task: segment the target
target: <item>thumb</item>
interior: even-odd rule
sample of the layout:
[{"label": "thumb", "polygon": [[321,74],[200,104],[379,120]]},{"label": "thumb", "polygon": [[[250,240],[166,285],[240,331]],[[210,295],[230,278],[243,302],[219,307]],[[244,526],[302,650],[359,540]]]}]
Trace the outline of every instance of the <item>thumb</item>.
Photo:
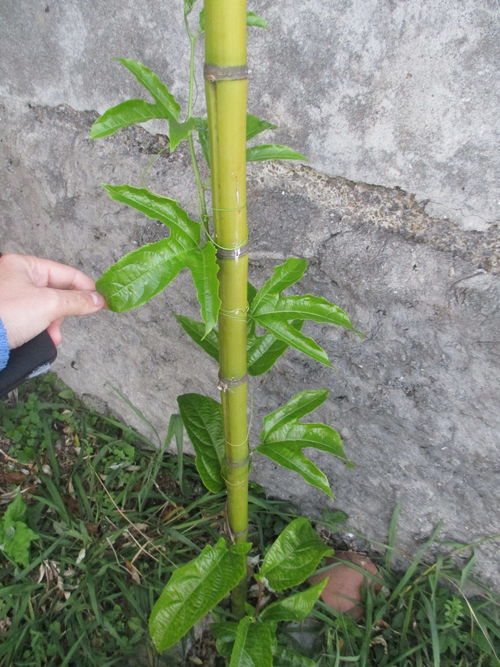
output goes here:
[{"label": "thumb", "polygon": [[54,305],[51,319],[55,320],[66,316],[91,314],[100,310],[106,306],[105,298],[97,292],[93,291],[79,290],[64,290],[47,288],[52,294],[54,298]]}]

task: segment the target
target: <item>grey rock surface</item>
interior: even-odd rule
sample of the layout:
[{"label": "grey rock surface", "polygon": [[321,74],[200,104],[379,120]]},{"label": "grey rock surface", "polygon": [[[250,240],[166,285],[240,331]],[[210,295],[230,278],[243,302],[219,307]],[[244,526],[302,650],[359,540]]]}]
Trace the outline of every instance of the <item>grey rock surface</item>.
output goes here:
[{"label": "grey rock surface", "polygon": [[[328,471],[335,493],[335,505],[349,512],[351,529],[383,541],[394,504],[403,502],[399,544],[409,551],[442,519],[447,537],[469,541],[498,531],[498,321],[498,279],[491,261],[493,237],[429,218],[414,198],[400,190],[377,187],[321,176],[305,166],[252,165],[249,181],[250,220],[252,229],[251,278],[258,286],[288,254],[307,257],[311,266],[300,286],[304,292],[322,294],[345,309],[367,338],[363,341],[346,332],[316,325],[308,327],[328,352],[336,370],[327,370],[290,349],[269,375],[251,381],[252,444],[257,445],[260,418],[303,388],[329,388],[331,398],[315,415],[336,427],[344,437],[346,449],[357,468],[350,470],[320,454],[310,455]],[[164,228],[107,199],[97,182],[144,184],[193,205],[193,192],[186,154],[181,147],[172,157],[164,151],[165,139],[137,128],[96,143],[86,138],[94,113],[78,113],[66,107],[48,108],[11,105],[2,109],[7,119],[2,154],[2,236],[4,249],[37,253],[79,266],[96,276],[113,261],[139,244],[160,238]],[[170,315],[181,311],[196,317],[196,304],[187,280],[182,275],[170,289],[139,310],[125,314],[102,313],[65,324],[65,339],[55,368],[61,377],[84,396],[97,397],[141,430],[145,428],[110,387],[115,386],[136,405],[162,434],[179,393],[195,391],[216,397],[217,370],[186,338]],[[253,476],[274,494],[293,499],[306,511],[316,515],[332,503],[298,478],[256,455]],[[496,548],[484,545],[479,562],[483,579],[498,583]]]},{"label": "grey rock surface", "polygon": [[[276,140],[292,145],[309,157],[312,166],[324,173],[367,183],[402,188],[416,195],[430,214],[459,222],[467,229],[486,230],[498,217],[498,86],[499,36],[496,0],[413,0],[339,0],[335,2],[253,0],[250,8],[267,18],[270,30],[252,29],[249,43],[250,109],[281,126]],[[49,106],[67,104],[78,110],[100,110],[143,91],[112,58],[123,57],[138,59],[157,71],[183,101],[187,71],[187,43],[182,24],[181,1],[162,3],[146,0],[139,5],[131,0],[84,3],[73,0],[3,0],[0,9],[0,94],[19,101]]]},{"label": "grey rock surface", "polygon": [[[268,18],[270,31],[252,30],[250,44],[250,110],[281,125],[271,140],[292,145],[310,157],[309,166],[286,164],[251,165],[249,169],[249,213],[251,232],[251,279],[260,286],[278,262],[293,254],[311,262],[300,291],[322,294],[345,309],[366,339],[318,324],[307,328],[328,351],[336,370],[328,370],[289,350],[269,375],[253,380],[251,394],[252,444],[257,445],[260,418],[302,388],[330,388],[330,400],[313,417],[336,425],[357,468],[350,470],[320,454],[310,454],[328,471],[335,493],[335,505],[350,514],[349,528],[383,542],[394,505],[401,500],[400,546],[409,552],[443,519],[445,537],[468,541],[498,533],[498,388],[498,228],[495,224],[497,162],[494,60],[500,40],[495,35],[494,0],[415,0],[340,0],[334,3],[255,0],[250,8]],[[112,56],[136,58],[158,71],[181,101],[185,101],[186,46],[178,3],[132,2],[81,3],[74,0],[3,0],[0,7],[0,86],[1,250],[38,254],[78,266],[96,277],[124,253],[162,236],[165,228],[108,199],[99,182],[140,184],[174,197],[196,215],[196,198],[186,150],[181,146],[170,156],[162,126],[130,129],[98,142],[87,139],[91,123],[107,106],[144,93]],[[182,274],[171,288],[138,311],[120,315],[106,313],[67,322],[56,369],[63,379],[88,399],[106,406],[155,437],[130,411],[111,386],[123,392],[162,435],[179,393],[195,391],[217,397],[217,368],[183,335],[171,314],[181,312],[196,317],[197,307],[188,279]],[[273,493],[292,499],[315,516],[332,504],[296,477],[255,456],[253,476]],[[478,568],[484,581],[500,584],[495,545],[486,543],[479,550]]]}]

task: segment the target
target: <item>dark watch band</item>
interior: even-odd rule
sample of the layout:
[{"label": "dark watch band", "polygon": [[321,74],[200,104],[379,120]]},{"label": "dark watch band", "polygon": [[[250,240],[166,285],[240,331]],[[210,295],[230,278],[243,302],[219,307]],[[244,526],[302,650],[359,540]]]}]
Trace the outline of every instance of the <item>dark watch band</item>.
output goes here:
[{"label": "dark watch band", "polygon": [[0,371],[0,396],[3,396],[15,388],[24,381],[46,371],[57,356],[57,349],[47,331],[44,331],[21,346],[11,350],[8,363],[4,369]]}]

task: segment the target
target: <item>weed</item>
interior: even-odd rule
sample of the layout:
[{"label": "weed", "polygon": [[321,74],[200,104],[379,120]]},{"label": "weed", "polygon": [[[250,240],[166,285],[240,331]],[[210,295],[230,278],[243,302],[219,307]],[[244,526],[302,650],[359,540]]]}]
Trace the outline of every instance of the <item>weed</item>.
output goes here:
[{"label": "weed", "polygon": [[[23,385],[16,402],[0,404],[3,460],[0,464],[0,522],[4,521],[14,499],[22,497],[24,508],[16,518],[37,535],[22,563],[4,550],[0,575],[0,666],[76,665],[80,666],[126,664],[157,665],[159,660],[148,638],[147,622],[151,606],[163,587],[164,579],[199,553],[207,540],[216,540],[224,519],[224,495],[204,493],[191,458],[182,454],[182,431],[173,419],[166,439],[177,437],[178,456],[167,454],[165,444],[153,450],[143,437],[114,418],[87,410],[53,375]],[[436,531],[403,573],[395,569],[397,515],[395,511],[388,542],[377,562],[383,585],[380,591],[366,590],[366,617],[358,623],[348,616],[335,614],[321,602],[303,625],[280,623],[274,665],[330,667],[334,665],[395,666],[492,667],[498,664],[499,604],[491,592],[480,586],[474,598],[465,594],[475,556],[459,570],[453,557],[466,547],[454,546],[450,552],[428,562],[429,551],[439,536]],[[250,536],[261,554],[298,512],[286,501],[266,498],[259,485],[250,485]],[[166,655],[166,665],[218,664],[213,641],[197,630]],[[34,460],[17,464],[11,452],[23,442],[12,443],[5,440],[4,422],[10,430],[18,414],[34,425],[30,412],[34,406],[42,406],[38,431],[32,426],[30,432],[37,454]],[[327,511],[320,523],[323,534],[331,539],[343,529],[344,513]],[[217,642],[224,652],[224,627],[219,625]],[[211,618],[221,621],[227,613],[218,607]],[[123,456],[124,444],[134,448],[134,454]],[[254,602],[263,591],[251,590]],[[278,593],[270,602],[283,599]]]}]

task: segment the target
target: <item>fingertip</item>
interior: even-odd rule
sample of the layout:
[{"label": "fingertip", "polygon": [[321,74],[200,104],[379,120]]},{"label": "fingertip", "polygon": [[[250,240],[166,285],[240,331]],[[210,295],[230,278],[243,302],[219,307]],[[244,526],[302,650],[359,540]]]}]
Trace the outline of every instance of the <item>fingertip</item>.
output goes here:
[{"label": "fingertip", "polygon": [[91,293],[91,297],[93,302],[96,307],[96,308],[101,309],[106,307],[106,302],[104,298],[99,292],[94,291],[92,292]]}]

